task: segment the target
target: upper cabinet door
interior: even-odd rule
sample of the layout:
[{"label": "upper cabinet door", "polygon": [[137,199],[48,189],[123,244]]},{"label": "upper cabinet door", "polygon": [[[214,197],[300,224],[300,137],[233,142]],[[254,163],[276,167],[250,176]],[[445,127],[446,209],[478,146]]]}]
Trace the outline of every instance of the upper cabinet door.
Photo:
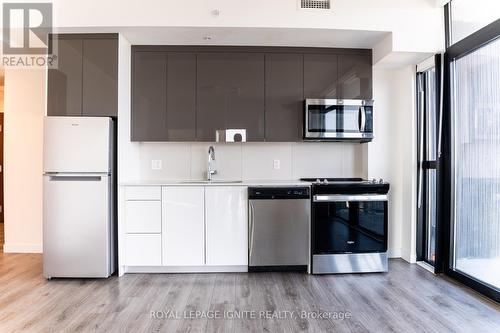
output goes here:
[{"label": "upper cabinet door", "polygon": [[272,141],[277,142],[281,141],[288,142],[298,141],[302,139],[302,120],[304,104],[303,87],[303,54],[270,53],[266,54],[265,63],[265,135],[266,141]]},{"label": "upper cabinet door", "polygon": [[48,85],[47,114],[50,116],[82,116],[82,65],[83,43],[81,39],[58,39],[58,69],[48,69]]},{"label": "upper cabinet door", "polygon": [[324,53],[326,54],[304,54],[304,98],[338,98],[337,84],[338,74],[337,70],[338,62],[338,57],[334,54]]},{"label": "upper cabinet door", "polygon": [[167,141],[166,116],[167,66],[167,54],[160,52],[135,52],[133,60],[132,93],[132,128],[131,133],[132,141]]},{"label": "upper cabinet door", "polygon": [[172,141],[196,141],[196,132],[195,128],[196,124],[196,55],[187,53],[169,53],[167,61],[167,102],[166,113],[167,120],[166,124],[167,134],[167,140]]},{"label": "upper cabinet door", "polygon": [[339,73],[338,76],[338,85],[339,97],[345,99],[372,99],[372,57],[371,52],[361,55],[339,55],[338,62]]},{"label": "upper cabinet door", "polygon": [[215,131],[219,129],[247,129],[247,141],[264,141],[264,55],[260,53],[252,53],[201,53],[197,55],[197,74],[198,78],[197,89],[197,141],[215,141]]},{"label": "upper cabinet door", "polygon": [[106,116],[113,117],[117,116],[118,102],[118,39],[83,39],[83,116]]}]

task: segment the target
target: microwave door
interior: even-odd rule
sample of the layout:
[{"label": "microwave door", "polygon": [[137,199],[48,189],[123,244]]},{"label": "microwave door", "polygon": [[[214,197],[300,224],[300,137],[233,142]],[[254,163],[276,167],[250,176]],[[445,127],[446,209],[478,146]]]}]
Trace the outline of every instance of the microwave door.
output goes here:
[{"label": "microwave door", "polygon": [[317,137],[326,137],[330,134],[334,134],[337,130],[338,126],[338,106],[334,105],[309,105],[307,113],[307,120],[306,118],[308,136]]}]

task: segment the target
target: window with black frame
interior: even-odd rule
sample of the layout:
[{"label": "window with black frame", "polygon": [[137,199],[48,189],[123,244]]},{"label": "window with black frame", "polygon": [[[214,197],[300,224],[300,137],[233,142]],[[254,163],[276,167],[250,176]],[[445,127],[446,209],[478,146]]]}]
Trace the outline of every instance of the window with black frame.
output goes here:
[{"label": "window with black frame", "polygon": [[500,0],[452,0],[446,7],[448,46],[446,50],[446,111],[445,132],[447,137],[443,148],[445,152],[444,184],[442,202],[444,209],[442,216],[444,259],[442,264],[446,273],[482,293],[498,301],[500,300],[500,37]]},{"label": "window with black frame", "polygon": [[439,128],[440,120],[440,97],[439,90],[441,78],[441,56],[439,55],[425,61],[417,66],[417,123],[418,129],[417,133],[418,139],[417,159],[418,163],[417,198],[417,260],[434,266],[436,261],[437,227],[437,206],[438,164],[438,142],[440,134]]}]

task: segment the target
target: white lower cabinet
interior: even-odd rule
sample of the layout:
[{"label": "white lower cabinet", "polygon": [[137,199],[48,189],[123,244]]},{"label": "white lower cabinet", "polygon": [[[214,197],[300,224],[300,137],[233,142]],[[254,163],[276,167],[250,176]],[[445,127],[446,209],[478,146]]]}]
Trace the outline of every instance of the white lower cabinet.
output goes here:
[{"label": "white lower cabinet", "polygon": [[[126,188],[127,198],[125,202],[125,245],[124,249],[125,265],[142,272],[179,272],[240,271],[245,270],[248,262],[247,186],[157,186],[153,187]],[[151,270],[147,267],[156,267]]]},{"label": "white lower cabinet", "polygon": [[162,260],[164,266],[199,266],[204,265],[205,261],[204,230],[204,187],[186,186],[169,186],[162,188]]},{"label": "white lower cabinet", "polygon": [[161,234],[127,234],[125,238],[125,245],[126,265],[131,266],[161,266],[162,262],[161,251],[162,244],[161,239]]},{"label": "white lower cabinet", "polygon": [[248,243],[247,236],[248,232],[247,221],[247,188],[240,186],[207,186],[205,189],[205,216],[206,238],[206,265],[213,265],[221,266],[232,265],[247,265],[248,261]]},{"label": "white lower cabinet", "polygon": [[126,201],[125,209],[126,233],[161,233],[161,201]]}]

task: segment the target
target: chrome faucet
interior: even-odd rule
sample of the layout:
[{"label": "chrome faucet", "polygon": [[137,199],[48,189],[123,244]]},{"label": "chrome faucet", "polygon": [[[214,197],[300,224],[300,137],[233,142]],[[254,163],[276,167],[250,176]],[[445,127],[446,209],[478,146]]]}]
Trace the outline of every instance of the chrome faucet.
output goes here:
[{"label": "chrome faucet", "polygon": [[215,150],[213,146],[210,146],[208,152],[208,157],[207,176],[207,180],[210,181],[212,180],[212,176],[216,174],[217,174],[217,170],[215,170],[213,164],[215,160]]}]

